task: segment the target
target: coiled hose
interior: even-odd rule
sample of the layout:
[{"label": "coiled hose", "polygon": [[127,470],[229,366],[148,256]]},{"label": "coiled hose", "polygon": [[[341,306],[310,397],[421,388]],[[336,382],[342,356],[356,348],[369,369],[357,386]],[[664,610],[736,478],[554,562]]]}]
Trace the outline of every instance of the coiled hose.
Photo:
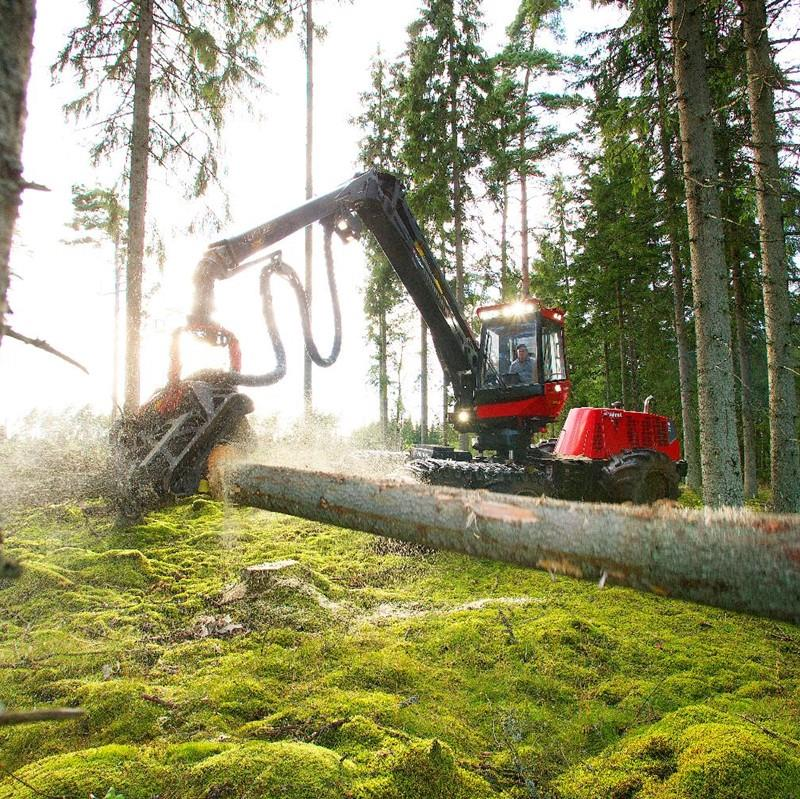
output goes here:
[{"label": "coiled hose", "polygon": [[333,227],[329,224],[324,224],[324,251],[327,275],[333,313],[334,337],[330,353],[326,358],[321,355],[313,337],[308,296],[295,270],[283,261],[280,252],[272,254],[260,274],[260,291],[262,299],[262,311],[275,356],[275,367],[269,372],[258,375],[249,375],[233,372],[231,377],[233,384],[249,386],[264,386],[274,384],[286,375],[286,353],[275,318],[271,283],[273,276],[283,278],[294,290],[300,314],[305,348],[311,360],[320,367],[330,367],[338,358],[341,348],[341,312],[334,271],[332,248]]}]

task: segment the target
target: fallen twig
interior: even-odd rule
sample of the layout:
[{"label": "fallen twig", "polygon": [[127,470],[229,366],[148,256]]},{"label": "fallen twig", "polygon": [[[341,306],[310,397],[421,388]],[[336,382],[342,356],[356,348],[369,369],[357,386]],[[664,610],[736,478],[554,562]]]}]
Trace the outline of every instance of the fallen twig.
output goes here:
[{"label": "fallen twig", "polygon": [[734,714],[757,728],[765,734],[797,749],[800,749],[800,742],[787,736],[781,734],[764,726],[754,719],[744,714],[738,713]]},{"label": "fallen twig", "polygon": [[142,699],[144,700],[164,707],[173,710],[177,708],[177,703],[170,700],[164,699],[152,694],[142,693]]}]

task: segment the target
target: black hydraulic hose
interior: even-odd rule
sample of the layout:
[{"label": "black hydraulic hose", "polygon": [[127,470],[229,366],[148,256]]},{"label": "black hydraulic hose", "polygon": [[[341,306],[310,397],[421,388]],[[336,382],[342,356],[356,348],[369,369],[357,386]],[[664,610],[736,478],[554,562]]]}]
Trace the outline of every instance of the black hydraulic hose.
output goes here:
[{"label": "black hydraulic hose", "polygon": [[275,319],[271,286],[272,276],[282,277],[294,290],[301,319],[305,348],[312,361],[320,367],[327,367],[336,362],[341,350],[341,312],[334,271],[332,248],[332,226],[327,224],[324,227],[324,253],[334,321],[334,337],[330,353],[326,358],[321,355],[313,337],[308,296],[295,270],[283,261],[279,254],[272,256],[260,273],[260,288],[262,299],[262,311],[274,352],[276,364],[272,371],[259,375],[231,374],[232,382],[239,385],[252,386],[264,386],[274,384],[286,375],[286,352]]}]

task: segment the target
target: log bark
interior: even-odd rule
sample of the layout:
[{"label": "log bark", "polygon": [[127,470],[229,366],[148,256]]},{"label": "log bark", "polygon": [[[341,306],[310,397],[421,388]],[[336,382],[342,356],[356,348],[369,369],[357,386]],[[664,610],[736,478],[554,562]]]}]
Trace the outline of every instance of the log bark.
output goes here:
[{"label": "log bark", "polygon": [[697,0],[668,0],[673,37],[675,80],[678,100],[684,178],[687,206],[697,349],[697,370],[703,492],[706,503],[713,506],[739,506],[743,503],[740,458],[738,448],[728,292],[728,271],[724,254],[722,218],[718,189],[718,178],[712,129],[711,106],[703,39],[703,16],[705,4]]},{"label": "log bark", "polygon": [[278,512],[428,546],[594,580],[729,609],[800,623],[800,519],[795,516],[762,515],[740,510],[697,511],[667,507],[641,507],[575,503],[428,486],[398,481],[375,480],[242,463],[225,465],[215,480],[219,492],[235,503]]},{"label": "log bark", "polygon": [[3,336],[5,316],[8,311],[7,294],[10,273],[9,262],[12,239],[23,188],[21,154],[26,114],[26,94],[29,77],[35,12],[35,0],[0,0],[0,344]]}]

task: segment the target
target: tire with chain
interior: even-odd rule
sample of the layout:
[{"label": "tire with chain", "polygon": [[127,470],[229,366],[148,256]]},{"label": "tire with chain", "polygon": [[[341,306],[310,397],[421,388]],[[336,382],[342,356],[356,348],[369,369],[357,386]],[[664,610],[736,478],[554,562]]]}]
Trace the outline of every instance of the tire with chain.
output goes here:
[{"label": "tire with chain", "polygon": [[543,439],[538,442],[534,447],[541,452],[549,454],[553,453],[557,444],[558,438],[552,438],[550,439]]},{"label": "tire with chain", "polygon": [[679,495],[679,476],[674,463],[663,453],[653,450],[638,449],[626,451],[611,457],[607,465],[603,468],[602,483],[609,500],[613,502],[631,502],[635,504],[646,504],[662,499],[676,500]]},{"label": "tire with chain", "polygon": [[531,496],[538,496],[547,493],[545,477],[537,471],[516,465],[477,461],[461,461],[427,458],[410,461],[405,468],[417,479],[425,484],[470,489],[482,489],[500,493],[506,493]]}]

